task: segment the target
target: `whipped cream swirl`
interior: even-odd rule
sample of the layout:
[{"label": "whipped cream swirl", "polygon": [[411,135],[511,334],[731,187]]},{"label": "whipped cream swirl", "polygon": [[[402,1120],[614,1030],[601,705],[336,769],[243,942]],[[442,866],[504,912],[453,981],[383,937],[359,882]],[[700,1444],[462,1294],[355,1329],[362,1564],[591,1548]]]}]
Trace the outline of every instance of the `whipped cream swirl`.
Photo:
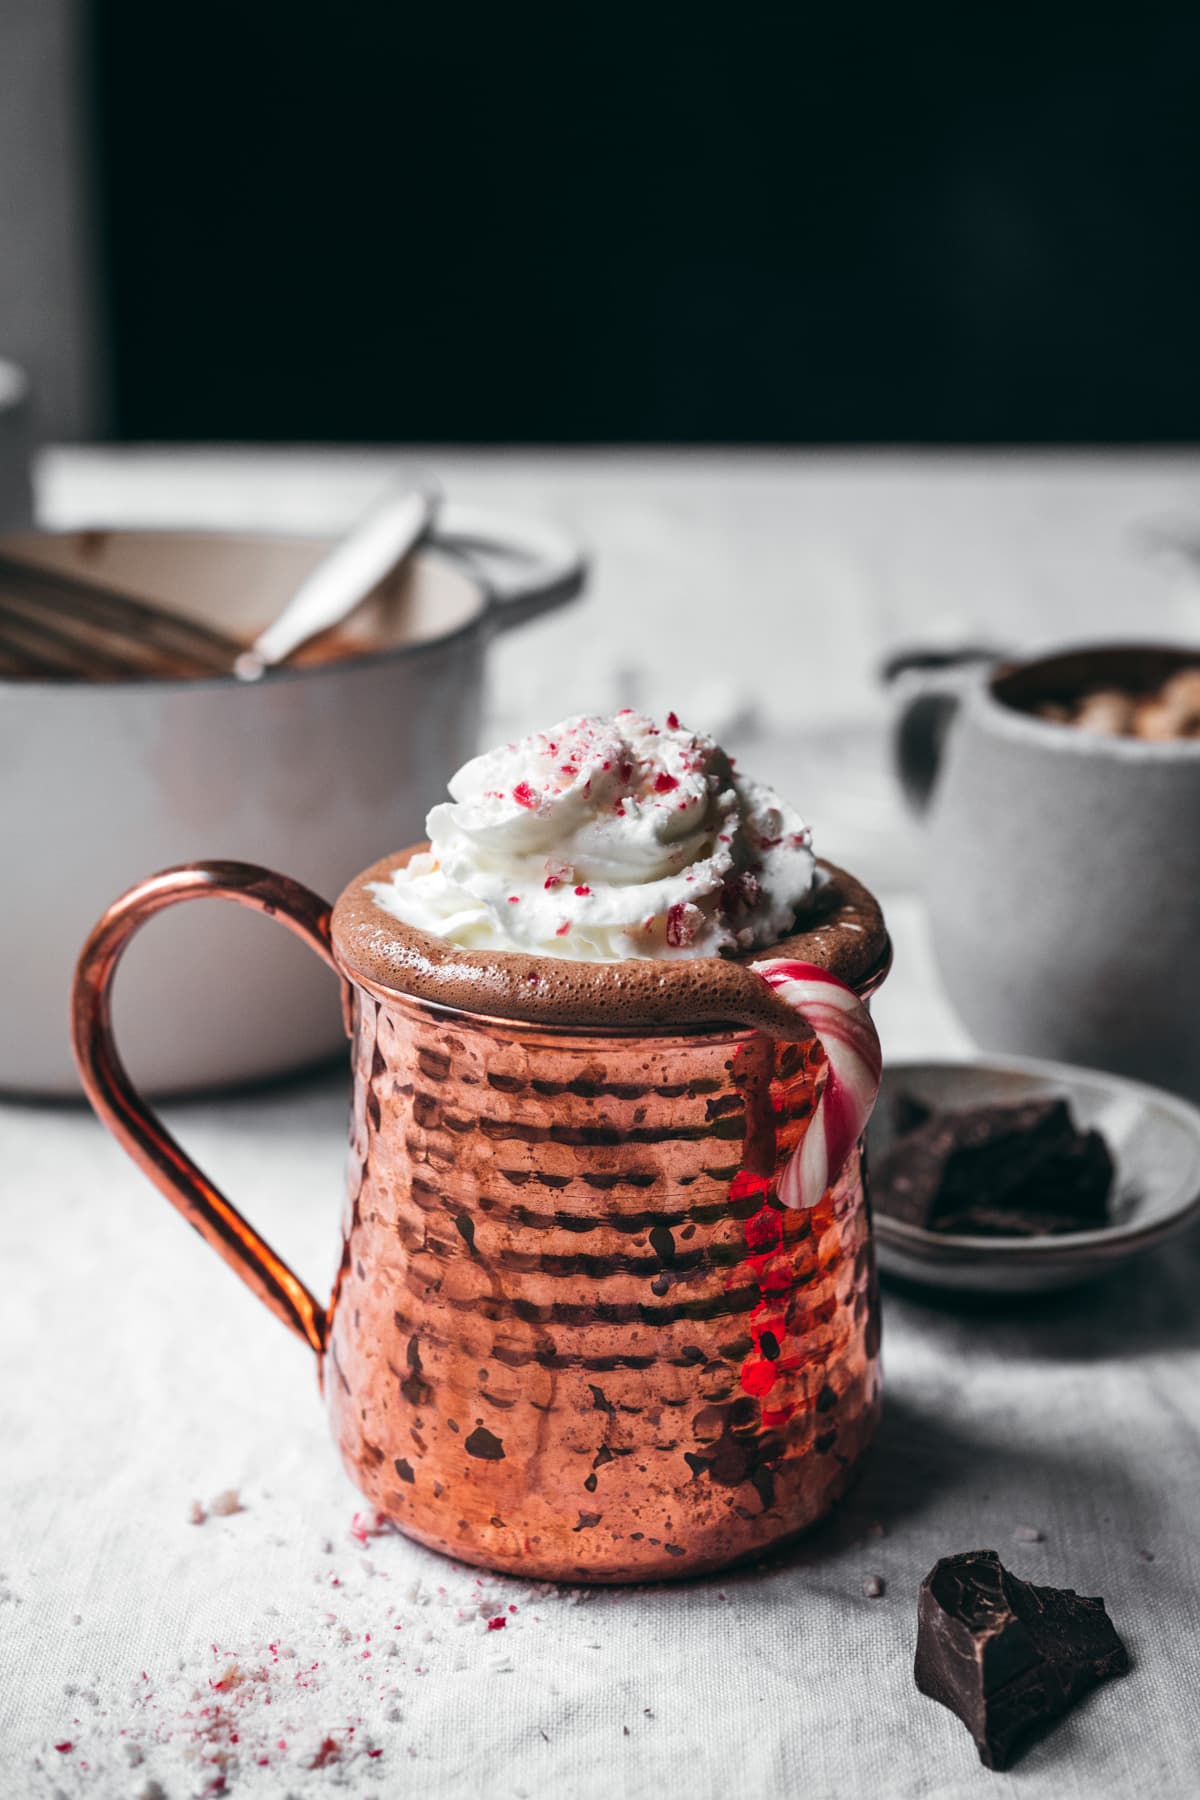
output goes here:
[{"label": "whipped cream swirl", "polygon": [[406,924],[471,949],[510,950],[587,961],[690,958],[737,953],[777,942],[791,932],[796,912],[814,888],[815,867],[807,825],[768,788],[739,774],[712,738],[687,731],[671,713],[663,726],[627,709],[612,718],[580,716],[469,761],[448,784],[453,801],[435,806],[426,819],[430,849],[370,888],[378,905]]}]

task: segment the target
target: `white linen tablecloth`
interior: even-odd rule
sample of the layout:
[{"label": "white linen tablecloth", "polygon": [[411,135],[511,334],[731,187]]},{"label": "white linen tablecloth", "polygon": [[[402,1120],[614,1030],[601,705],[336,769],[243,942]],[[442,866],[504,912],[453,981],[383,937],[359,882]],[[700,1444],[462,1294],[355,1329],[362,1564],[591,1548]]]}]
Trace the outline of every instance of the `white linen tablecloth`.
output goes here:
[{"label": "white linen tablecloth", "polygon": [[[701,1582],[638,1591],[537,1589],[454,1566],[394,1535],[355,1541],[356,1496],[335,1460],[308,1357],[183,1226],[83,1112],[11,1107],[0,1118],[4,1173],[5,1519],[0,1565],[1,1790],[12,1795],[133,1795],[229,1793],[538,1797],[911,1797],[1021,1794],[1027,1800],[1195,1794],[1200,1670],[1200,1542],[1195,1528],[1200,1409],[1200,1318],[1196,1246],[1164,1252],[1104,1287],[988,1318],[885,1295],[886,1417],[872,1466],[833,1525],[777,1565]],[[912,1687],[917,1584],[941,1553],[991,1545],[1023,1576],[1103,1595],[1134,1656],[1134,1672],[1094,1696],[1008,1776],[983,1771],[963,1727]],[[189,1145],[305,1273],[331,1275],[341,1179],[345,1082],[334,1075],[252,1097],[175,1106],[170,1116]],[[235,1488],[245,1510],[192,1525],[190,1507]],[[872,1573],[887,1583],[878,1600],[862,1592]]]},{"label": "white linen tablecloth", "polygon": [[[371,1527],[332,1450],[309,1357],[196,1240],[81,1108],[0,1106],[0,1184],[3,1501],[0,1535],[0,1794],[47,1796],[325,1795],[650,1800],[933,1800],[1018,1795],[1024,1800],[1191,1800],[1200,1769],[1200,1533],[1200,1245],[1188,1240],[1089,1290],[989,1313],[885,1293],[886,1420],[868,1471],[833,1523],[784,1560],[711,1580],[642,1590],[561,1590],[478,1574]],[[1033,464],[896,466],[891,483],[869,461],[578,459],[450,459],[464,495],[547,507],[578,524],[649,600],[660,573],[703,610],[748,560],[786,592],[785,558],[839,541],[844,594],[865,596],[837,653],[858,658],[826,727],[830,783],[846,784],[821,844],[880,884],[897,942],[897,965],[876,1012],[890,1057],[964,1047],[936,992],[911,877],[917,852],[888,795],[873,701],[860,665],[925,616],[914,600],[895,629],[876,617],[890,530],[900,558],[890,592],[938,558],[918,545],[918,523],[969,513],[979,571],[999,541],[1009,562],[979,578],[1018,590],[1014,519],[1046,515],[1042,584],[1070,589],[1061,548],[1083,519],[1098,527],[1180,506],[1196,484],[1196,462],[1066,468],[1056,510],[1053,479]],[[1134,1661],[1005,1776],[983,1771],[963,1726],[912,1686],[917,1585],[939,1555],[987,1545],[1025,1577],[1104,1596]],[[192,1152],[319,1291],[334,1271],[347,1081],[330,1073],[254,1094],[171,1105],[167,1117]],[[226,482],[215,462],[88,455],[53,462],[46,491],[57,515],[160,509],[225,518],[246,500],[245,458]],[[350,511],[383,463],[259,458],[256,517],[283,521],[324,473]],[[775,680],[751,765],[806,805],[805,772],[824,767]],[[624,654],[648,704],[659,704],[664,671],[595,618],[582,615],[615,688]],[[562,622],[547,622],[527,688],[507,687],[493,717],[534,725]],[[668,701],[703,717],[702,658],[676,670]],[[722,691],[734,729],[756,662],[735,658]],[[1194,596],[1164,586],[1157,624],[1194,625]],[[577,704],[582,656],[558,657],[565,706]],[[688,535],[705,508],[724,575]],[[924,609],[944,622],[955,609],[953,569]],[[1081,628],[1082,608],[1063,605],[1060,632]],[[820,668],[805,668],[804,691],[821,690]]]}]

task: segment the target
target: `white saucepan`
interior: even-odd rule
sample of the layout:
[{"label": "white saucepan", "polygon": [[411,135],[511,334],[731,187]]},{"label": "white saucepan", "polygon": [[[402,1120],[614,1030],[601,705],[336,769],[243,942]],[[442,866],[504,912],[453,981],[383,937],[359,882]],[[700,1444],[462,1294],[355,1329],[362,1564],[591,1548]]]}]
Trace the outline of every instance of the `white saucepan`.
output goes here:
[{"label": "white saucepan", "polygon": [[[155,870],[199,857],[234,857],[285,868],[330,897],[383,851],[421,836],[424,814],[452,771],[477,749],[484,656],[491,635],[579,593],[586,569],[578,550],[555,530],[447,504],[440,513],[436,545],[420,553],[347,627],[364,648],[342,660],[280,670],[251,685],[235,679],[99,683],[0,680],[0,1092],[57,1096],[78,1092],[67,1034],[68,988],[75,958],[94,920],[127,885]],[[141,935],[117,977],[114,1011],[132,1075],[158,1093],[242,1082],[299,1069],[339,1050],[342,1032],[337,988],[303,947],[242,908],[178,908]],[[5,536],[0,549],[173,605],[246,640],[271,619],[330,544],[326,540],[217,533],[118,530]]]}]

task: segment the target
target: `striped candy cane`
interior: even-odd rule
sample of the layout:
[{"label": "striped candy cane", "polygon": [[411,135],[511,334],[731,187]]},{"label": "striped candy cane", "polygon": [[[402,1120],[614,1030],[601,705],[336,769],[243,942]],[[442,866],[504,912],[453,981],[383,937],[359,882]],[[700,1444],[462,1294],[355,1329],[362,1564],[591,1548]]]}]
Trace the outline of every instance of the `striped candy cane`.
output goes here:
[{"label": "striped candy cane", "polygon": [[870,1118],[880,1083],[882,1058],[878,1035],[864,1004],[848,986],[814,964],[775,958],[750,965],[811,1027],[827,1056],[828,1066],[822,1097],[800,1145],[785,1166],[778,1191],[780,1201],[792,1209],[812,1208],[836,1179]]}]

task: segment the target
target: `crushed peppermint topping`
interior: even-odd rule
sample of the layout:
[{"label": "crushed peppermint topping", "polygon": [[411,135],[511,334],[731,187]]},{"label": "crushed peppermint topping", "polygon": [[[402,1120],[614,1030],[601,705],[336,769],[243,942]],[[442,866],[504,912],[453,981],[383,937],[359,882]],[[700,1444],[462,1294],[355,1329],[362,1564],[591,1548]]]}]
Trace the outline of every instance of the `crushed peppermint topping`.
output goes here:
[{"label": "crushed peppermint topping", "polygon": [[559,858],[548,857],[543,865],[545,879],[543,884],[544,888],[548,890],[572,881],[574,877],[574,871],[571,864]]},{"label": "crushed peppermint topping", "polygon": [[704,922],[704,915],[702,910],[689,902],[680,902],[670,906],[667,916],[666,941],[672,948],[685,948],[694,941]]}]

